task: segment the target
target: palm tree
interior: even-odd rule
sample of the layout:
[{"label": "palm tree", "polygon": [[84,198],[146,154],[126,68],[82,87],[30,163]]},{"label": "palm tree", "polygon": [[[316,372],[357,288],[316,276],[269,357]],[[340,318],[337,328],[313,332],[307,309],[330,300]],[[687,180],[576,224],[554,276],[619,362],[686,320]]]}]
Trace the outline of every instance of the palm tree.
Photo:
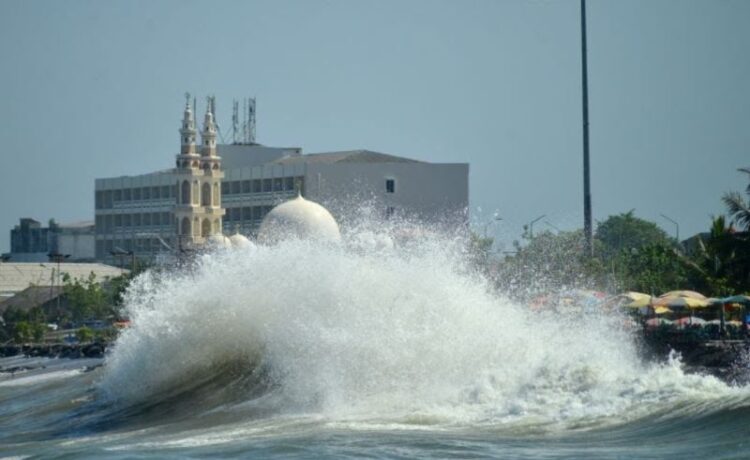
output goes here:
[{"label": "palm tree", "polygon": [[[750,231],[750,183],[745,191],[748,196],[748,201],[745,201],[739,192],[728,192],[723,195],[722,199],[729,211],[729,215],[738,226],[743,227],[746,231]],[[748,168],[739,168],[738,171],[746,173],[750,176],[750,167]]]}]

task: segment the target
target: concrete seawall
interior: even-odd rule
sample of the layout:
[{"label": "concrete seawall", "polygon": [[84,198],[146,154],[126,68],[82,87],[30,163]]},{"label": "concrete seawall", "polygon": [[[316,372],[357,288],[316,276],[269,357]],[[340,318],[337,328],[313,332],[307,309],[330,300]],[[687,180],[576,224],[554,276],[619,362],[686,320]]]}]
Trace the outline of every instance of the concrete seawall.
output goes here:
[{"label": "concrete seawall", "polygon": [[29,357],[71,358],[102,358],[110,344],[105,342],[92,342],[94,343],[74,344],[34,344],[12,345],[0,345],[0,357],[8,357],[22,355]]}]

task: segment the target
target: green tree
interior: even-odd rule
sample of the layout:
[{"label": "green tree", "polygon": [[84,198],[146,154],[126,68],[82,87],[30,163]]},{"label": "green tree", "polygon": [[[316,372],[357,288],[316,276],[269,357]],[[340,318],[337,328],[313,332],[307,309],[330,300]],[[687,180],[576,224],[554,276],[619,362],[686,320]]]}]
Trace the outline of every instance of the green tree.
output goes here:
[{"label": "green tree", "polygon": [[684,258],[685,263],[689,270],[691,283],[695,289],[713,296],[721,296],[750,291],[750,245],[747,238],[737,234],[731,225],[728,225],[723,215],[713,219],[711,229],[707,237],[701,237],[698,242],[697,250]]},{"label": "green tree", "polygon": [[615,269],[616,291],[635,291],[649,293],[653,295],[659,295],[665,292],[683,287],[688,280],[686,267],[673,245],[662,243],[658,243],[631,250],[622,250],[614,259],[612,265]]},{"label": "green tree", "polygon": [[600,243],[596,253],[605,263],[619,255],[621,251],[638,251],[646,247],[657,245],[671,245],[674,241],[665,232],[654,223],[634,216],[634,209],[622,214],[610,216],[605,220],[597,225],[595,237]]},{"label": "green tree", "polygon": [[96,280],[96,275],[92,272],[86,280],[73,279],[66,274],[63,279],[64,283],[63,289],[66,296],[72,317],[74,321],[81,321],[87,318],[103,318],[112,314],[110,297]]},{"label": "green tree", "polygon": [[[722,199],[728,210],[729,215],[733,222],[735,223],[746,231],[750,231],[750,185],[749,183],[745,191],[748,196],[748,200],[746,202],[739,192],[728,192],[723,195]],[[738,171],[746,173],[750,177],[750,168],[739,168]]]},{"label": "green tree", "polygon": [[19,343],[25,343],[30,342],[33,336],[32,327],[31,323],[27,321],[20,321],[15,324],[13,330],[13,338],[14,342]]},{"label": "green tree", "polygon": [[523,237],[528,241],[525,246],[517,241],[513,243],[516,250],[515,255],[507,256],[498,269],[497,282],[499,289],[517,297],[527,297],[550,291],[566,288],[594,288],[602,284],[604,271],[600,260],[586,257],[583,250],[584,244],[584,236],[582,230],[554,233],[545,230],[533,236],[527,233]]},{"label": "green tree", "polygon": [[93,330],[86,326],[83,326],[77,330],[76,335],[77,340],[82,343],[88,342],[92,340],[94,336]]}]

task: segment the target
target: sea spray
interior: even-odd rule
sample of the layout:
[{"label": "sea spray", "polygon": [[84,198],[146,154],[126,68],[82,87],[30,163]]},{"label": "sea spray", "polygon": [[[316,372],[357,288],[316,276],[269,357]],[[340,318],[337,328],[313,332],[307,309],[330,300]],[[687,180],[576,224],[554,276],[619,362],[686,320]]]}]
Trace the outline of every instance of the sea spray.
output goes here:
[{"label": "sea spray", "polygon": [[[332,422],[378,426],[382,424],[483,427],[514,432],[589,428],[625,422],[656,413],[676,404],[700,404],[734,395],[744,401],[746,390],[730,388],[712,377],[685,375],[677,361],[664,365],[642,363],[630,332],[622,327],[622,318],[615,314],[567,315],[534,312],[494,292],[488,282],[469,266],[460,238],[446,238],[426,231],[406,243],[390,232],[350,231],[341,245],[319,244],[292,239],[276,245],[217,251],[199,256],[190,269],[141,275],[127,294],[126,309],[133,326],[119,338],[98,387],[102,398],[126,406],[178,395],[221,377],[226,371],[241,376],[240,392],[235,387],[229,402],[238,406],[251,402],[268,415],[314,414]],[[221,391],[221,385],[212,385],[212,392]]]}]

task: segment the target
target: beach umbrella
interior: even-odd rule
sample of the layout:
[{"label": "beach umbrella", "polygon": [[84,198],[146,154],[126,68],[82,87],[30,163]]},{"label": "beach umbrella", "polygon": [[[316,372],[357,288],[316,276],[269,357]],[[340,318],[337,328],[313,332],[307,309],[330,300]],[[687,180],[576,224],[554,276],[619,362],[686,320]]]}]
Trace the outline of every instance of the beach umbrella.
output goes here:
[{"label": "beach umbrella", "polygon": [[672,313],[672,310],[667,307],[659,306],[653,308],[653,310],[654,314],[659,315],[667,314]]},{"label": "beach umbrella", "polygon": [[728,297],[724,298],[718,299],[716,300],[720,303],[727,304],[739,304],[747,306],[750,306],[750,296],[744,295],[736,295]]},{"label": "beach umbrella", "polygon": [[661,295],[660,297],[678,297],[691,298],[703,300],[707,300],[707,298],[702,294],[695,291],[687,290],[676,290],[674,291],[670,291]]},{"label": "beach umbrella", "polygon": [[652,301],[652,296],[648,294],[637,292],[630,291],[619,295],[618,297],[622,303],[619,305],[624,308],[642,308],[650,306]]},{"label": "beach umbrella", "polygon": [[652,303],[652,307],[666,307],[672,309],[680,309],[687,308],[691,309],[702,308],[708,307],[709,303],[707,299],[702,299],[690,297],[668,296],[661,296]]}]

